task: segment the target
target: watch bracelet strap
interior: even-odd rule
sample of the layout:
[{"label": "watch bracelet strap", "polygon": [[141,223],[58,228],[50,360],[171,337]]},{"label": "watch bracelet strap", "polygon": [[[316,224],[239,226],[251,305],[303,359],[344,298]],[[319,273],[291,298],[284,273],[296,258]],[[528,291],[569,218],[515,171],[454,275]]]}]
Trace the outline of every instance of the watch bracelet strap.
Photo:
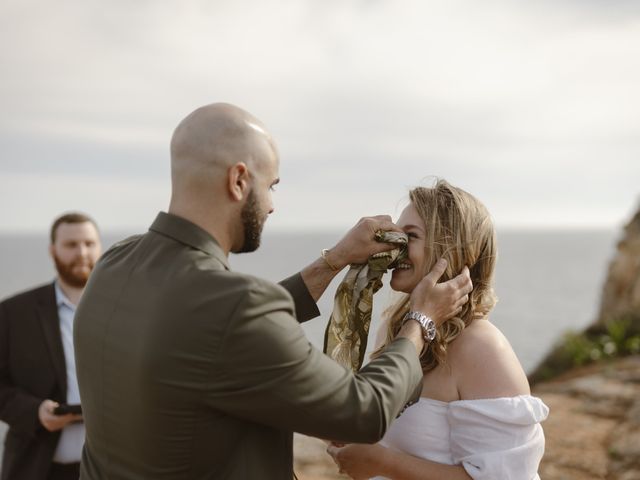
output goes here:
[{"label": "watch bracelet strap", "polygon": [[421,312],[417,311],[409,311],[404,316],[402,324],[404,325],[407,321],[412,320],[416,321],[420,326],[422,330],[423,338],[425,343],[425,347],[421,353],[422,354],[428,345],[432,342],[436,335],[430,338],[428,333],[427,326],[422,323],[424,322],[429,324],[435,329],[435,322],[429,317]]}]

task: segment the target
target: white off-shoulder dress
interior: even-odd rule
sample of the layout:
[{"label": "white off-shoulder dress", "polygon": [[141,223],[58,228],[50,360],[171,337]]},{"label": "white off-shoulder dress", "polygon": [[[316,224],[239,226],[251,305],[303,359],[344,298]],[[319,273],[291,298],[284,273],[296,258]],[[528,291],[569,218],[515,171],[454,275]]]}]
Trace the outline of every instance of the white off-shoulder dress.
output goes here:
[{"label": "white off-shoulder dress", "polygon": [[[445,402],[423,397],[395,420],[380,443],[387,447],[442,464],[461,465],[474,480],[539,480],[537,469],[544,452],[544,435],[540,423],[548,417],[549,408],[538,398],[527,394],[513,397]],[[381,480],[386,477],[374,477]]]}]

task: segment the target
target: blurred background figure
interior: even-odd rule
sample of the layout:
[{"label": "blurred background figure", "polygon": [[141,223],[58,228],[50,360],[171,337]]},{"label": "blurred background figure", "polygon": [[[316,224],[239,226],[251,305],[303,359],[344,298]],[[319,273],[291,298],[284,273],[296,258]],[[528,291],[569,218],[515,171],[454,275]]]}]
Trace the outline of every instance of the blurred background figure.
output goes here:
[{"label": "blurred background figure", "polygon": [[51,226],[49,252],[58,274],[53,282],[16,295],[0,302],[0,419],[8,424],[9,428],[6,438],[2,466],[2,480],[70,480],[79,478],[79,465],[85,433],[81,414],[60,410],[59,406],[80,404],[73,347],[73,322],[76,308],[94,265],[101,253],[101,244],[96,223],[87,215],[80,213],[68,213],[57,218]]}]

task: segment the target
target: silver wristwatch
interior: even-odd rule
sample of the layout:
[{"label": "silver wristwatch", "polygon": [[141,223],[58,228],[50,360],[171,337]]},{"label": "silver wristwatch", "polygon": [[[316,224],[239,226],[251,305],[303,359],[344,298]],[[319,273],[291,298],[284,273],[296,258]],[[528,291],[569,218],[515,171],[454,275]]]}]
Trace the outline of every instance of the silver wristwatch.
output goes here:
[{"label": "silver wristwatch", "polygon": [[421,325],[425,342],[432,342],[436,335],[436,326],[434,321],[429,317],[418,311],[409,311],[405,316],[403,320],[403,324],[410,320],[415,320]]}]

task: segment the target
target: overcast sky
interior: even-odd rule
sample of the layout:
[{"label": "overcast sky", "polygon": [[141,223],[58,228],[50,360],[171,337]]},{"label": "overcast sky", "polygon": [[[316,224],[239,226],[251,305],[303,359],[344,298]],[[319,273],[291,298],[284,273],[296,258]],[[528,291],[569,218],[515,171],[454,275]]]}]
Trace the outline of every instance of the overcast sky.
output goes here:
[{"label": "overcast sky", "polygon": [[272,132],[280,148],[282,181],[276,193],[276,210],[268,224],[271,229],[347,228],[361,216],[382,213],[397,215],[410,186],[429,182],[429,176],[440,176],[478,196],[489,208],[499,227],[609,227],[623,224],[640,202],[640,2],[629,0],[486,0],[406,1],[362,0],[184,0],[180,1],[4,0],[0,4],[0,219],[0,231],[44,231],[58,213],[77,208],[93,215],[104,230],[145,230],[159,210],[166,210],[169,197],[169,139],[176,124],[196,106],[219,101],[233,102],[261,118]]}]

